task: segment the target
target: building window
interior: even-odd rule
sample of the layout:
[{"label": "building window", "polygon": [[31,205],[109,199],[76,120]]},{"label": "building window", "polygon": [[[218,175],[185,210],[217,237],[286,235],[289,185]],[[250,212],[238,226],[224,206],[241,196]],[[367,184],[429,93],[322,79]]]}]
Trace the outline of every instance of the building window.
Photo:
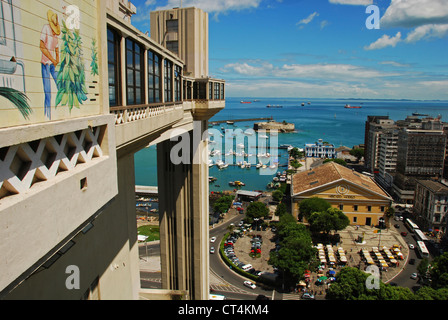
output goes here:
[{"label": "building window", "polygon": [[344,205],[340,204],[339,206],[339,210],[341,210],[342,211],[344,207]]},{"label": "building window", "polygon": [[127,105],[136,105],[143,104],[144,100],[143,87],[143,78],[142,74],[143,66],[143,53],[141,47],[135,42],[129,39],[126,39],[126,73],[127,79],[126,83],[127,95]]},{"label": "building window", "polygon": [[213,100],[214,99],[213,96],[213,87],[214,83],[213,82],[209,82],[209,100]]},{"label": "building window", "polygon": [[166,22],[166,26],[167,32],[178,32],[178,20],[176,19],[172,19],[174,20],[167,20]]},{"label": "building window", "polygon": [[224,84],[223,82],[220,86],[221,90],[220,95],[220,99],[223,100],[225,99],[224,90]]},{"label": "building window", "polygon": [[165,87],[165,102],[172,102],[173,100],[173,95],[172,80],[173,74],[172,76],[173,67],[173,63],[170,61],[165,59],[164,62],[164,73],[165,79],[164,83]]},{"label": "building window", "polygon": [[175,101],[182,101],[182,97],[181,95],[182,89],[181,91],[182,85],[182,69],[181,67],[176,65],[175,68],[175,72],[174,77],[175,75],[174,81],[175,79],[174,95]]},{"label": "building window", "polygon": [[354,205],[353,207],[354,211],[358,211],[358,205]]},{"label": "building window", "polygon": [[110,106],[117,106],[122,104],[121,100],[120,89],[120,38],[116,32],[108,27],[107,31],[108,69],[109,98],[109,102]]},{"label": "building window", "polygon": [[215,100],[219,100],[220,88],[220,84],[218,83],[214,83],[214,98]]},{"label": "building window", "polygon": [[370,212],[371,212],[371,206],[367,206],[367,211]]},{"label": "building window", "polygon": [[161,66],[160,62],[161,58],[157,54],[150,50],[148,52],[148,103],[157,103],[161,101]]},{"label": "building window", "polygon": [[353,223],[357,223],[357,217],[353,217]]},{"label": "building window", "polygon": [[167,41],[166,44],[166,48],[177,55],[178,55],[179,47],[179,45],[178,41]]},{"label": "building window", "polygon": [[385,206],[381,206],[380,210],[381,208],[381,212],[385,212]]}]

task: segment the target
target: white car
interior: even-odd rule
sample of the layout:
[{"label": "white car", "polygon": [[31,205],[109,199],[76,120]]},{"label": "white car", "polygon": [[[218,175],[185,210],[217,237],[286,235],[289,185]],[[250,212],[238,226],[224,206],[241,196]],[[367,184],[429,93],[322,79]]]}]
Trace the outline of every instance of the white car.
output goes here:
[{"label": "white car", "polygon": [[417,273],[412,273],[411,275],[411,279],[412,279],[416,280],[418,276]]},{"label": "white car", "polygon": [[212,237],[210,240],[212,243],[216,241],[216,237]]},{"label": "white car", "polygon": [[256,287],[256,286],[253,282],[249,281],[244,281],[244,285],[252,289],[255,289]]},{"label": "white car", "polygon": [[414,245],[410,243],[409,242],[409,247],[410,249],[414,249]]},{"label": "white car", "polygon": [[215,251],[214,247],[211,247],[210,249],[210,253],[213,254],[215,253]]}]

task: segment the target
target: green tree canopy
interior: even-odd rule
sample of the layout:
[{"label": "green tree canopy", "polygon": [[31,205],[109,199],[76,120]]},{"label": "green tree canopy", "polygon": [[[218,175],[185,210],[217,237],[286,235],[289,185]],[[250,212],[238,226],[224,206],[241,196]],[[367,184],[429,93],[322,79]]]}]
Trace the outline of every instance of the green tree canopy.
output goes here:
[{"label": "green tree canopy", "polygon": [[256,202],[252,202],[248,207],[246,213],[246,217],[249,219],[250,223],[253,222],[253,219],[267,217],[269,213],[269,209],[267,207],[264,203],[257,201]]},{"label": "green tree canopy", "polygon": [[276,190],[272,192],[272,197],[274,201],[279,202],[282,200],[284,195],[282,191],[280,190]]},{"label": "green tree canopy", "polygon": [[312,213],[308,221],[310,224],[310,230],[314,232],[323,232],[328,234],[332,231],[337,231],[345,229],[349,224],[350,222],[348,218],[341,210],[334,208],[330,208],[325,211]]},{"label": "green tree canopy", "polygon": [[324,199],[317,197],[313,197],[303,200],[299,203],[299,211],[301,215],[305,216],[306,220],[310,217],[312,213],[317,212],[321,212],[325,211],[330,208],[331,208],[331,204],[327,201]]},{"label": "green tree canopy", "polygon": [[278,226],[278,233],[280,248],[278,251],[271,251],[269,264],[276,266],[284,273],[284,278],[286,283],[294,284],[304,276],[304,271],[310,268],[310,264],[316,258],[316,250],[312,245],[312,240],[309,232],[305,226],[297,223],[292,215],[288,214],[284,214],[280,219]]},{"label": "green tree canopy", "polygon": [[351,155],[357,158],[358,163],[360,160],[364,155],[364,149],[356,148],[352,148],[354,149],[350,150],[350,155]]},{"label": "green tree canopy", "polygon": [[213,209],[217,212],[223,213],[228,211],[232,203],[233,199],[233,197],[231,196],[222,196],[222,197],[215,201],[215,202],[213,205]]},{"label": "green tree canopy", "polygon": [[328,289],[326,298],[334,300],[410,300],[415,299],[414,295],[409,288],[396,287],[380,282],[378,289],[368,289],[366,283],[370,274],[364,272],[356,268],[348,267],[344,267],[336,274],[337,281],[331,284],[330,288]]}]

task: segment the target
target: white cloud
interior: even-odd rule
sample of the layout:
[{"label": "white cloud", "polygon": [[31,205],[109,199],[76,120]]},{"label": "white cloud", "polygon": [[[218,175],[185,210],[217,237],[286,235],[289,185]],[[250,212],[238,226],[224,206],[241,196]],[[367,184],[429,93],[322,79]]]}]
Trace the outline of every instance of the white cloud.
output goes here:
[{"label": "white cloud", "polygon": [[251,65],[246,62],[242,63],[236,63],[228,64],[219,71],[226,73],[235,73],[241,75],[255,77],[299,79],[315,80],[342,79],[347,79],[347,81],[356,81],[360,79],[368,79],[382,77],[395,76],[398,74],[382,72],[376,70],[358,66],[346,64],[310,64],[304,65],[296,64],[284,65],[280,67],[276,67],[269,63],[263,63],[259,65]]},{"label": "white cloud", "polygon": [[420,26],[416,28],[411,32],[408,34],[405,41],[409,43],[413,43],[423,39],[437,38],[441,38],[448,34],[448,24],[430,24],[426,25]]},{"label": "white cloud", "polygon": [[373,0],[329,0],[330,3],[334,4],[351,5],[362,5],[367,6],[373,3]]},{"label": "white cloud", "polygon": [[405,64],[394,61],[381,61],[383,62],[379,62],[379,64],[386,65],[390,65],[396,67],[407,67],[411,66],[409,64]]},{"label": "white cloud", "polygon": [[303,19],[298,22],[297,23],[296,25],[304,24],[308,24],[309,23],[317,16],[319,16],[319,13],[315,12],[311,14],[308,17]]},{"label": "white cloud", "polygon": [[[262,0],[227,0],[223,1],[201,0],[183,0],[182,7],[196,7],[201,9],[209,13],[222,13],[228,11],[237,11],[246,9],[257,8]],[[180,1],[178,0],[168,0],[167,5],[162,7],[157,8],[157,10],[170,9],[174,7],[179,7]]]},{"label": "white cloud", "polygon": [[446,0],[391,0],[391,3],[381,19],[381,27],[404,27],[411,28],[429,24],[444,24],[448,23],[448,5]]},{"label": "white cloud", "polygon": [[387,35],[384,35],[380,38],[374,42],[369,45],[364,47],[365,50],[375,50],[384,48],[390,46],[395,47],[397,43],[401,41],[401,32],[397,32],[396,36],[391,37]]}]

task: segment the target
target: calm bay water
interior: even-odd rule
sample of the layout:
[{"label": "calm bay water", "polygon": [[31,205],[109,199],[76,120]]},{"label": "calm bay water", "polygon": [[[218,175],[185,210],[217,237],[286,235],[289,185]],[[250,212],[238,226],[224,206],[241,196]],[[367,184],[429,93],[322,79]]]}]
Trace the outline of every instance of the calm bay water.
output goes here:
[{"label": "calm bay water", "polygon": [[[443,121],[448,122],[448,101],[354,100],[308,99],[304,100],[288,98],[261,98],[256,100],[244,98],[226,98],[226,108],[212,118],[209,123],[215,121],[267,117],[273,117],[277,122],[285,121],[295,124],[296,133],[278,133],[278,145],[286,144],[300,148],[304,148],[305,143],[314,143],[320,138],[338,147],[343,145],[351,148],[355,145],[364,143],[365,122],[368,115],[387,115],[394,120],[404,119],[409,115],[416,112],[434,117],[441,116]],[[229,181],[239,180],[245,183],[243,190],[265,190],[268,183],[272,181],[272,175],[260,175],[252,161],[252,167],[243,169],[237,166],[231,166],[220,171],[216,166],[211,167],[209,172],[210,176],[216,177],[217,181],[210,183],[210,191],[230,190]],[[153,146],[142,150],[135,155],[136,185],[157,186],[157,172],[156,147]],[[238,122],[234,125],[220,124],[214,129],[226,128],[246,130],[253,127],[253,122]],[[280,165],[285,164],[287,160],[286,150],[280,149],[278,160]],[[359,109],[344,109],[345,104],[363,107]],[[282,108],[266,108],[270,105],[282,105]],[[240,104],[241,100],[253,102],[249,104]],[[287,170],[280,166],[280,171]],[[251,150],[246,153],[257,153]]]}]

